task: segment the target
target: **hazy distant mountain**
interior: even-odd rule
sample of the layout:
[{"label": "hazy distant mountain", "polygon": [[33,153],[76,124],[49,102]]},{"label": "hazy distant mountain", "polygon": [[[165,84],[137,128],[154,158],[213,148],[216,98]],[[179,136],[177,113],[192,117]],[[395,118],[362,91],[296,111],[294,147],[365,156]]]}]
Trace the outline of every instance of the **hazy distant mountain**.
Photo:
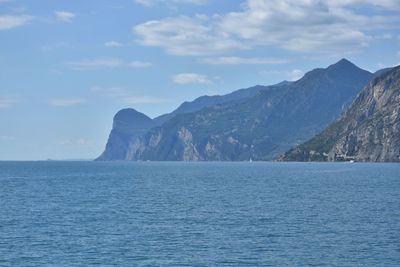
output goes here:
[{"label": "hazy distant mountain", "polygon": [[126,156],[129,146],[130,141],[141,136],[147,132],[151,128],[155,126],[155,125],[152,119],[141,113],[133,109],[123,109],[118,112],[114,117],[113,122],[113,127],[108,140],[105,151],[103,153],[97,160],[125,160]]},{"label": "hazy distant mountain", "polygon": [[[285,151],[294,145],[308,139],[324,128],[336,118],[351,102],[364,86],[371,79],[372,74],[359,68],[347,60],[343,59],[325,69],[316,69],[308,73],[301,79],[295,82],[286,82],[278,85],[265,87],[257,87],[243,92],[257,95],[246,97],[233,97],[233,101],[225,101],[221,103],[211,104],[208,100],[217,98],[210,97],[196,99],[195,103],[202,103],[204,98],[207,105],[204,109],[202,104],[198,104],[198,111],[187,109],[189,113],[177,114],[160,126],[154,127],[142,136],[130,138],[125,150],[121,149],[120,152],[126,152],[125,159],[130,160],[250,160],[268,160]],[[185,110],[185,104],[180,107]],[[107,144],[106,155],[109,146]]]},{"label": "hazy distant mountain", "polygon": [[301,161],[341,161],[345,160],[368,161],[400,161],[400,66],[385,72],[380,76],[371,81],[358,96],[351,106],[340,118],[321,133],[310,140],[286,153],[282,160]]}]

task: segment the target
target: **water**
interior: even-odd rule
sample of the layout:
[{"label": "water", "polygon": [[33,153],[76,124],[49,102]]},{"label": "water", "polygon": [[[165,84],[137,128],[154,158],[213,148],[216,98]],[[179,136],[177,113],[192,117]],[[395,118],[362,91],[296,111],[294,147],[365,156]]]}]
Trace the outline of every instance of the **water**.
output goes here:
[{"label": "water", "polygon": [[0,266],[11,266],[76,265],[179,266],[400,266],[400,164],[350,164],[250,163],[156,163],[150,162],[136,163],[62,162],[0,162]]}]

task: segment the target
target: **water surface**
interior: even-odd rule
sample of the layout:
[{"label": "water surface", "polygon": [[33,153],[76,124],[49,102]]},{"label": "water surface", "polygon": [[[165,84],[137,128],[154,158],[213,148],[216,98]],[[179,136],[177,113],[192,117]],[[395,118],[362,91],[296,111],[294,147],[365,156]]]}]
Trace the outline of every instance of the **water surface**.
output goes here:
[{"label": "water surface", "polygon": [[400,164],[292,163],[240,163],[102,162],[0,162],[0,265],[11,266],[75,265],[186,266],[400,266]]}]

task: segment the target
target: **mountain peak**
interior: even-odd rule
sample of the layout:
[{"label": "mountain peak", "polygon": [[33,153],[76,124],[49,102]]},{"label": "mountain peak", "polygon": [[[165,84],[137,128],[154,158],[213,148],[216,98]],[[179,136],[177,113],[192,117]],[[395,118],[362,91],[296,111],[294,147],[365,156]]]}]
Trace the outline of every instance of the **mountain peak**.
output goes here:
[{"label": "mountain peak", "polygon": [[151,126],[153,123],[152,119],[140,112],[139,112],[132,108],[125,108],[127,109],[122,109],[115,114],[114,119],[114,127],[119,127],[127,125],[136,125],[140,127],[146,126]]},{"label": "mountain peak", "polygon": [[339,60],[336,64],[350,64],[354,65],[352,62],[345,58],[343,58]]},{"label": "mountain peak", "polygon": [[342,58],[342,59],[335,63],[329,66],[328,69],[338,69],[351,68],[355,68],[360,69],[360,68],[350,61],[344,58]]},{"label": "mountain peak", "polygon": [[139,118],[148,119],[152,120],[149,117],[142,113],[135,110],[136,109],[130,108],[124,108],[126,109],[122,109],[117,112],[114,117],[114,120],[123,120],[121,121],[129,120],[132,118]]},{"label": "mountain peak", "polygon": [[363,76],[367,75],[372,75],[373,74],[369,72],[363,69],[362,69],[353,63],[348,60],[344,58],[343,58],[337,62],[336,63],[329,66],[326,70],[327,74],[332,77],[336,77],[341,78],[347,77],[352,79],[356,76],[362,75]]},{"label": "mountain peak", "polygon": [[114,117],[113,124],[113,128],[110,134],[106,147],[105,151],[95,160],[123,160],[127,159],[128,155],[127,154],[129,145],[132,140],[144,134],[151,128],[155,126],[153,120],[144,114],[139,112],[134,109],[130,108],[125,108],[118,111]]},{"label": "mountain peak", "polygon": [[326,68],[317,68],[311,71],[307,72],[299,82],[301,82],[304,80],[315,79],[315,78],[319,79],[326,75],[332,78],[337,79],[348,79],[349,81],[360,78],[364,79],[365,78],[370,79],[372,74],[369,72],[360,68],[353,63],[343,57],[342,59]]}]

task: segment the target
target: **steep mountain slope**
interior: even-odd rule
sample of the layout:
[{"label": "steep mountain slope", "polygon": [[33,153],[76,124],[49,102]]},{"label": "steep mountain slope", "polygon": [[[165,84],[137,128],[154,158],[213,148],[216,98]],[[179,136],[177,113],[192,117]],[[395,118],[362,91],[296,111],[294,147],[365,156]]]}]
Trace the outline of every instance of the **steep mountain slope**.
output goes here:
[{"label": "steep mountain slope", "polygon": [[340,118],[321,133],[310,140],[286,153],[282,160],[301,161],[339,161],[348,160],[381,162],[388,161],[400,162],[400,66],[385,72],[380,76],[371,81],[358,96],[351,106]]},{"label": "steep mountain slope", "polygon": [[267,87],[255,96],[202,109],[196,112],[177,115],[159,127],[153,128],[145,135],[130,142],[126,159],[135,160],[247,160],[251,158],[255,160],[268,160],[285,151],[297,143],[303,142],[320,131],[333,121],[355,97],[366,83],[371,79],[372,74],[357,67],[349,61],[343,59],[325,69],[315,69],[296,82]]},{"label": "steep mountain slope", "polygon": [[155,126],[154,122],[150,118],[143,114],[133,109],[123,109],[118,112],[114,117],[113,122],[113,127],[111,132],[107,143],[106,148],[102,155],[97,158],[97,160],[125,160],[129,144],[131,140],[139,137],[146,133],[149,129]]}]

